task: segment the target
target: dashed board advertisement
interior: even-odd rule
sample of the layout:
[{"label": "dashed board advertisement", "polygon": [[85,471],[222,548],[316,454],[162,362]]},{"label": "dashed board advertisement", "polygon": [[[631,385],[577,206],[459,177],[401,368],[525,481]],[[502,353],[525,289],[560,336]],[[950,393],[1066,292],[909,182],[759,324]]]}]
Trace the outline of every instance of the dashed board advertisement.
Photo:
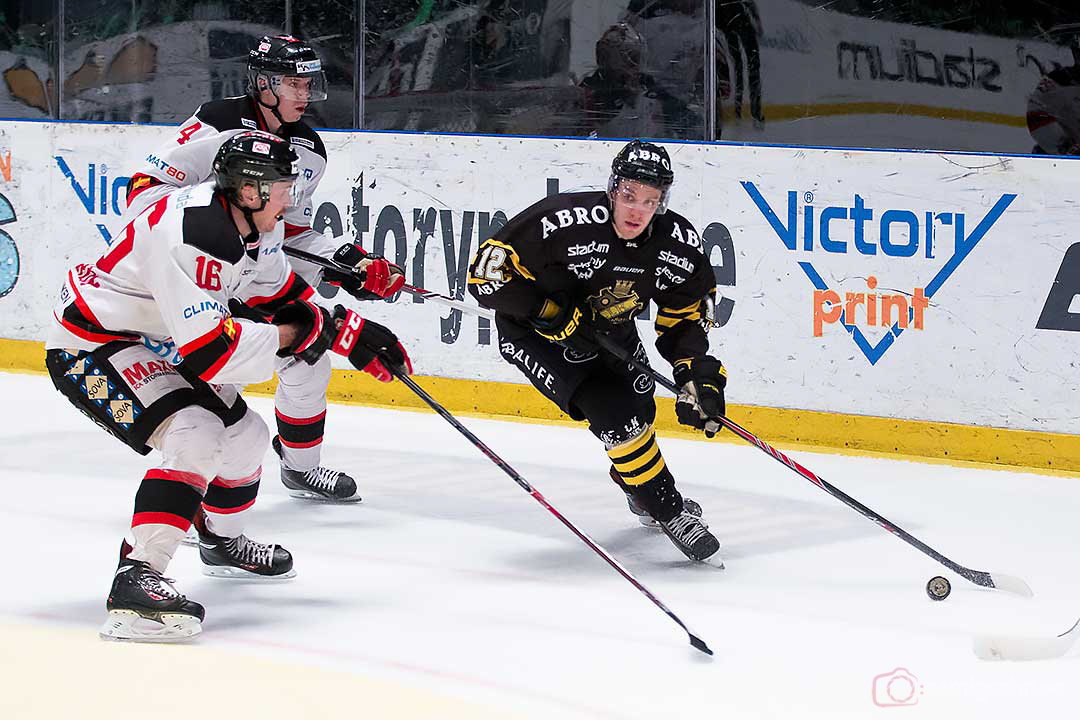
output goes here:
[{"label": "dashed board advertisement", "polygon": [[[1080,433],[1078,351],[1080,344],[1080,243],[1075,236],[1078,208],[1070,190],[1080,178],[1080,160],[670,143],[676,178],[670,206],[693,221],[699,233],[683,241],[702,244],[718,281],[718,299],[710,346],[729,369],[728,400],[734,403],[1065,433]],[[353,241],[402,265],[411,284],[473,303],[465,290],[469,261],[479,244],[522,210],[551,192],[604,188],[620,142],[324,132],[330,164],[315,196],[312,225],[342,242]],[[118,233],[128,175],[137,162],[158,152],[171,127],[7,122],[0,124],[0,336],[43,341],[65,268],[97,257]],[[526,379],[499,357],[497,332],[486,319],[403,294],[388,301],[358,303],[342,292],[335,298],[394,328],[408,348],[418,373],[443,377],[524,383]],[[582,248],[591,266],[604,263],[609,236]],[[655,268],[658,283],[688,270],[658,256]],[[603,224],[589,208],[547,222]],[[638,325],[647,347],[654,339],[649,310]],[[649,347],[658,369],[670,370]]]}]

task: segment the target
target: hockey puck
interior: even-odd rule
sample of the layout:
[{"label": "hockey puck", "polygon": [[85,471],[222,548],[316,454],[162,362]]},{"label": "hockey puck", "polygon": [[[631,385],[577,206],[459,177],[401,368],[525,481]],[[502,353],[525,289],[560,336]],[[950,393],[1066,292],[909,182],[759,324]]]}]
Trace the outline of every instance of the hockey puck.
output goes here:
[{"label": "hockey puck", "polygon": [[928,596],[931,600],[938,601],[946,599],[949,595],[951,591],[951,584],[945,577],[939,576],[935,576],[929,580],[926,586],[926,591]]}]

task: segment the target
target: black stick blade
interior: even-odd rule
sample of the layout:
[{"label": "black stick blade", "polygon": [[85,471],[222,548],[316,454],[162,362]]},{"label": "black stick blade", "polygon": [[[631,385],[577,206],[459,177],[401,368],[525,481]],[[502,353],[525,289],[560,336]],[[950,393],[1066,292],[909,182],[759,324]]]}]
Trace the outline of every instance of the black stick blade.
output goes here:
[{"label": "black stick blade", "polygon": [[713,652],[702,639],[690,633],[688,633],[690,640],[690,644],[696,649],[710,656],[713,656]]}]

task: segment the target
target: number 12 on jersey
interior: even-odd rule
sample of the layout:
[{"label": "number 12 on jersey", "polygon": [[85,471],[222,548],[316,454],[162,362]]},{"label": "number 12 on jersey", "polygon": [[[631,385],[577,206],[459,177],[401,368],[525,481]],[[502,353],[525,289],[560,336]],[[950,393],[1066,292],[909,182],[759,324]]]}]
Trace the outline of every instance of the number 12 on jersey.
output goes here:
[{"label": "number 12 on jersey", "polygon": [[506,274],[501,268],[507,258],[507,253],[503,248],[493,245],[488,245],[483,251],[475,266],[474,276],[479,279],[497,282],[508,282],[510,278]]}]

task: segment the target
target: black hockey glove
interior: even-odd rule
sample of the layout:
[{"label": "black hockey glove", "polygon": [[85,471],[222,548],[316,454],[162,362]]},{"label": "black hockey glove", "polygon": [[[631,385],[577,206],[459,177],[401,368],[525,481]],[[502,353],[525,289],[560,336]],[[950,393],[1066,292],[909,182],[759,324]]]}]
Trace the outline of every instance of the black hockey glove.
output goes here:
[{"label": "black hockey glove", "polygon": [[724,394],[727,378],[725,369],[719,360],[707,355],[676,361],[674,368],[674,379],[680,390],[675,406],[678,421],[682,424],[703,430],[708,438],[712,438],[723,426],[715,419],[725,415],[726,408]]},{"label": "black hockey glove", "polygon": [[369,254],[360,247],[352,243],[345,243],[334,253],[333,260],[351,269],[338,271],[329,270],[324,273],[324,278],[332,284],[338,284],[359,300],[374,300],[389,297],[400,291],[405,282],[404,271],[398,266],[377,255]]},{"label": "black hockey glove", "polygon": [[356,369],[369,373],[379,381],[389,383],[395,378],[389,367],[411,375],[413,371],[410,359],[405,350],[391,330],[371,320],[366,320],[352,310],[347,310],[343,305],[335,305],[334,322],[338,328],[337,335],[332,344],[332,349],[339,354],[345,356]]},{"label": "black hockey glove", "polygon": [[294,325],[297,329],[297,338],[291,347],[280,349],[277,354],[280,357],[295,356],[309,364],[315,364],[326,351],[337,333],[337,329],[328,311],[324,308],[304,300],[297,300],[282,307],[274,316],[272,322],[276,325]]},{"label": "black hockey glove", "polygon": [[585,310],[571,303],[560,305],[551,300],[547,300],[544,307],[554,306],[556,310],[554,315],[546,320],[538,316],[531,319],[531,323],[538,334],[552,342],[560,345],[581,355],[595,354],[599,348],[595,336],[595,331]]}]

